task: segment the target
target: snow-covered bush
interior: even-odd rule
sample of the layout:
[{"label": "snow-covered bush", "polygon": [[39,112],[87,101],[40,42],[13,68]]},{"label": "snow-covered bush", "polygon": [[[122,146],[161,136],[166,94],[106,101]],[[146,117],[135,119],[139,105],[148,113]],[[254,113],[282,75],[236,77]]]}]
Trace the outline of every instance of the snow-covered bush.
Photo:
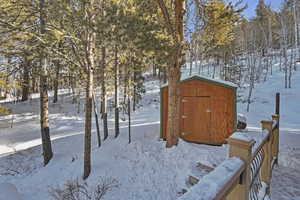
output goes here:
[{"label": "snow-covered bush", "polygon": [[39,149],[29,149],[31,150],[16,152],[15,150],[15,153],[11,155],[4,157],[0,159],[0,176],[9,176],[28,175],[30,174],[37,169],[41,168],[42,166],[38,160],[40,159],[39,154]]},{"label": "snow-covered bush", "polygon": [[119,184],[117,180],[113,178],[109,177],[104,177],[106,178],[101,177],[98,182],[95,186],[90,186],[85,182],[78,180],[80,179],[71,180],[67,181],[62,187],[51,188],[49,191],[51,197],[55,200],[100,200],[110,191],[119,186]]}]

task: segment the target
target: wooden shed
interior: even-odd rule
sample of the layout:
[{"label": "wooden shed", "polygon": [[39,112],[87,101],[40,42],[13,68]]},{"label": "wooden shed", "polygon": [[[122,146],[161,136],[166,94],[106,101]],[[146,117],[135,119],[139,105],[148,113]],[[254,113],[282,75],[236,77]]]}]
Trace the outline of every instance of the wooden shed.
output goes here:
[{"label": "wooden shed", "polygon": [[[180,110],[181,114],[180,125],[180,137],[185,140],[191,142],[218,145],[225,143],[225,139],[229,137],[236,129],[237,118],[236,103],[236,85],[230,82],[212,79],[196,75],[181,80],[181,105]],[[165,139],[168,124],[168,85],[161,87],[161,137]]]}]

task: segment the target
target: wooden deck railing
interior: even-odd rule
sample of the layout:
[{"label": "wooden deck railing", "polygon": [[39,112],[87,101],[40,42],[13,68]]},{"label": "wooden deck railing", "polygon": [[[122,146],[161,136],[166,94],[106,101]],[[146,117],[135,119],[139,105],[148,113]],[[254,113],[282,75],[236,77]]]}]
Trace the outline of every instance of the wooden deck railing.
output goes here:
[{"label": "wooden deck railing", "polygon": [[229,145],[229,158],[224,161],[221,165],[217,167],[210,173],[206,176],[195,186],[187,193],[180,198],[180,200],[258,200],[263,199],[270,191],[270,186],[273,166],[278,162],[279,144],[279,115],[273,115],[271,121],[262,121],[262,132],[236,132],[227,140]]}]

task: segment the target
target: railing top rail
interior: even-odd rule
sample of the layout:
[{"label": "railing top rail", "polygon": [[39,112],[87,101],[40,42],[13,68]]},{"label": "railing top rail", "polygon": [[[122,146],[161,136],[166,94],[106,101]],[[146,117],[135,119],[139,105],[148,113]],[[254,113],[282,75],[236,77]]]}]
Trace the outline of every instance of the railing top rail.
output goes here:
[{"label": "railing top rail", "polygon": [[196,185],[186,194],[179,198],[181,200],[221,200],[225,198],[228,193],[239,183],[241,175],[245,169],[245,162],[238,158],[234,157],[227,159],[206,176],[205,175],[201,181]]}]

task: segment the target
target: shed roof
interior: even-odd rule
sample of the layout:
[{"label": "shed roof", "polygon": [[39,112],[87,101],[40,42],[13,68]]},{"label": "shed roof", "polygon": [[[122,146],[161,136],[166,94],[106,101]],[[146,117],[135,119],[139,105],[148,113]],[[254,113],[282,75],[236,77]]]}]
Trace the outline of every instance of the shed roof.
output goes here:
[{"label": "shed roof", "polygon": [[[228,81],[224,81],[219,79],[213,79],[211,78],[198,75],[193,75],[191,76],[182,78],[180,82],[185,82],[193,80],[205,81],[213,84],[225,87],[234,88],[234,89],[238,87],[237,85],[233,83]],[[164,88],[168,87],[168,84],[165,84],[160,87],[162,88]]]}]

